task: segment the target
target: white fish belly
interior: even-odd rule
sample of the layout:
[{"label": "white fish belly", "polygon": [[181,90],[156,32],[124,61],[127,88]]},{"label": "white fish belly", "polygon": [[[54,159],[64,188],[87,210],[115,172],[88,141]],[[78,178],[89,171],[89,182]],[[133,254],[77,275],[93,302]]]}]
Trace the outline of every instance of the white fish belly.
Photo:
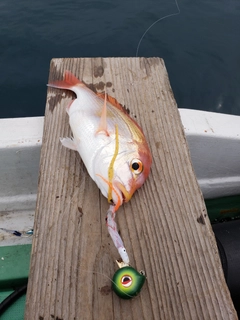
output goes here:
[{"label": "white fish belly", "polygon": [[109,151],[107,146],[113,139],[113,137],[106,136],[105,133],[100,133],[96,134],[99,124],[99,117],[91,116],[84,111],[77,110],[70,115],[69,123],[72,130],[75,145],[92,179],[96,182],[96,174],[105,174],[108,170],[109,160],[103,158],[105,153],[107,159],[111,158],[113,153]]}]

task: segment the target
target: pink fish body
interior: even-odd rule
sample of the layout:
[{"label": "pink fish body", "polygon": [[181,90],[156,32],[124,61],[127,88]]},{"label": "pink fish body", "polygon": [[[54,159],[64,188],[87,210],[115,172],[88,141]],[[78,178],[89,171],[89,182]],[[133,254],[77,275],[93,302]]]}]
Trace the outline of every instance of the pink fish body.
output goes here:
[{"label": "pink fish body", "polygon": [[146,139],[141,129],[136,122],[132,119],[115,99],[111,97],[96,94],[74,76],[66,70],[63,81],[56,81],[48,84],[48,86],[63,89],[73,90],[77,97],[67,108],[67,112],[69,116],[69,123],[74,137],[61,139],[62,144],[68,148],[78,151],[91,177],[95,182],[105,197],[115,205],[116,211],[122,203],[130,200],[135,190],[142,186],[149,174],[152,158]]}]

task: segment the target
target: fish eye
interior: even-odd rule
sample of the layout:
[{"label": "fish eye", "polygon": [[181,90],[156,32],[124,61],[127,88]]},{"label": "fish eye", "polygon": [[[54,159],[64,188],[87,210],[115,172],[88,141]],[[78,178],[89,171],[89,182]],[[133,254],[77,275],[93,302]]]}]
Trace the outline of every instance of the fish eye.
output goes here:
[{"label": "fish eye", "polygon": [[143,170],[143,165],[141,161],[142,160],[137,159],[133,159],[131,162],[131,168],[132,172],[136,174],[140,174]]}]

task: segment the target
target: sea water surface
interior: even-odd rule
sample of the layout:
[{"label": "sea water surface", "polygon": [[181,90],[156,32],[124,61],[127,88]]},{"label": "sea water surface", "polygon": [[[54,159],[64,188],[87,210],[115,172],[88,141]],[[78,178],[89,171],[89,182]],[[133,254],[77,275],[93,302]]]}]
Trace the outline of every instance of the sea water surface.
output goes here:
[{"label": "sea water surface", "polygon": [[[196,109],[240,115],[240,0],[177,0],[121,0],[91,1],[75,0],[71,1],[63,0],[44,0],[38,1],[20,0],[0,0],[0,69],[1,73],[0,80],[0,118],[11,117],[39,116],[44,115],[46,96],[46,85],[48,78],[50,60],[54,57],[126,57],[139,56],[148,57],[157,56],[164,59],[177,103],[180,108]],[[152,26],[142,39],[144,32],[152,25]],[[173,15],[161,20],[161,17]]]}]

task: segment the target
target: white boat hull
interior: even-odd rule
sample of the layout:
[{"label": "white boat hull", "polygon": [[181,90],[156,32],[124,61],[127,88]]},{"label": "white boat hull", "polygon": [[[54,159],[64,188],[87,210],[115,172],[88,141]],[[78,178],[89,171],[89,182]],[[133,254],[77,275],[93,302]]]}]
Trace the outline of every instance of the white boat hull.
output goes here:
[{"label": "white boat hull", "polygon": [[182,121],[189,147],[192,161],[195,172],[204,197],[206,199],[214,198],[233,195],[240,194],[240,116],[227,115],[223,114],[185,109],[179,109]]},{"label": "white boat hull", "polygon": [[[42,140],[44,117],[28,118],[0,119],[0,179],[1,183],[0,194],[0,227],[9,229],[26,230],[32,228],[37,194],[38,176],[38,172]],[[179,109],[182,121],[189,147],[193,166],[195,170],[197,178],[205,199],[214,198],[233,195],[240,194],[240,117],[215,113],[183,109]],[[19,238],[0,232],[0,245],[4,245],[30,243],[32,238]]]}]

